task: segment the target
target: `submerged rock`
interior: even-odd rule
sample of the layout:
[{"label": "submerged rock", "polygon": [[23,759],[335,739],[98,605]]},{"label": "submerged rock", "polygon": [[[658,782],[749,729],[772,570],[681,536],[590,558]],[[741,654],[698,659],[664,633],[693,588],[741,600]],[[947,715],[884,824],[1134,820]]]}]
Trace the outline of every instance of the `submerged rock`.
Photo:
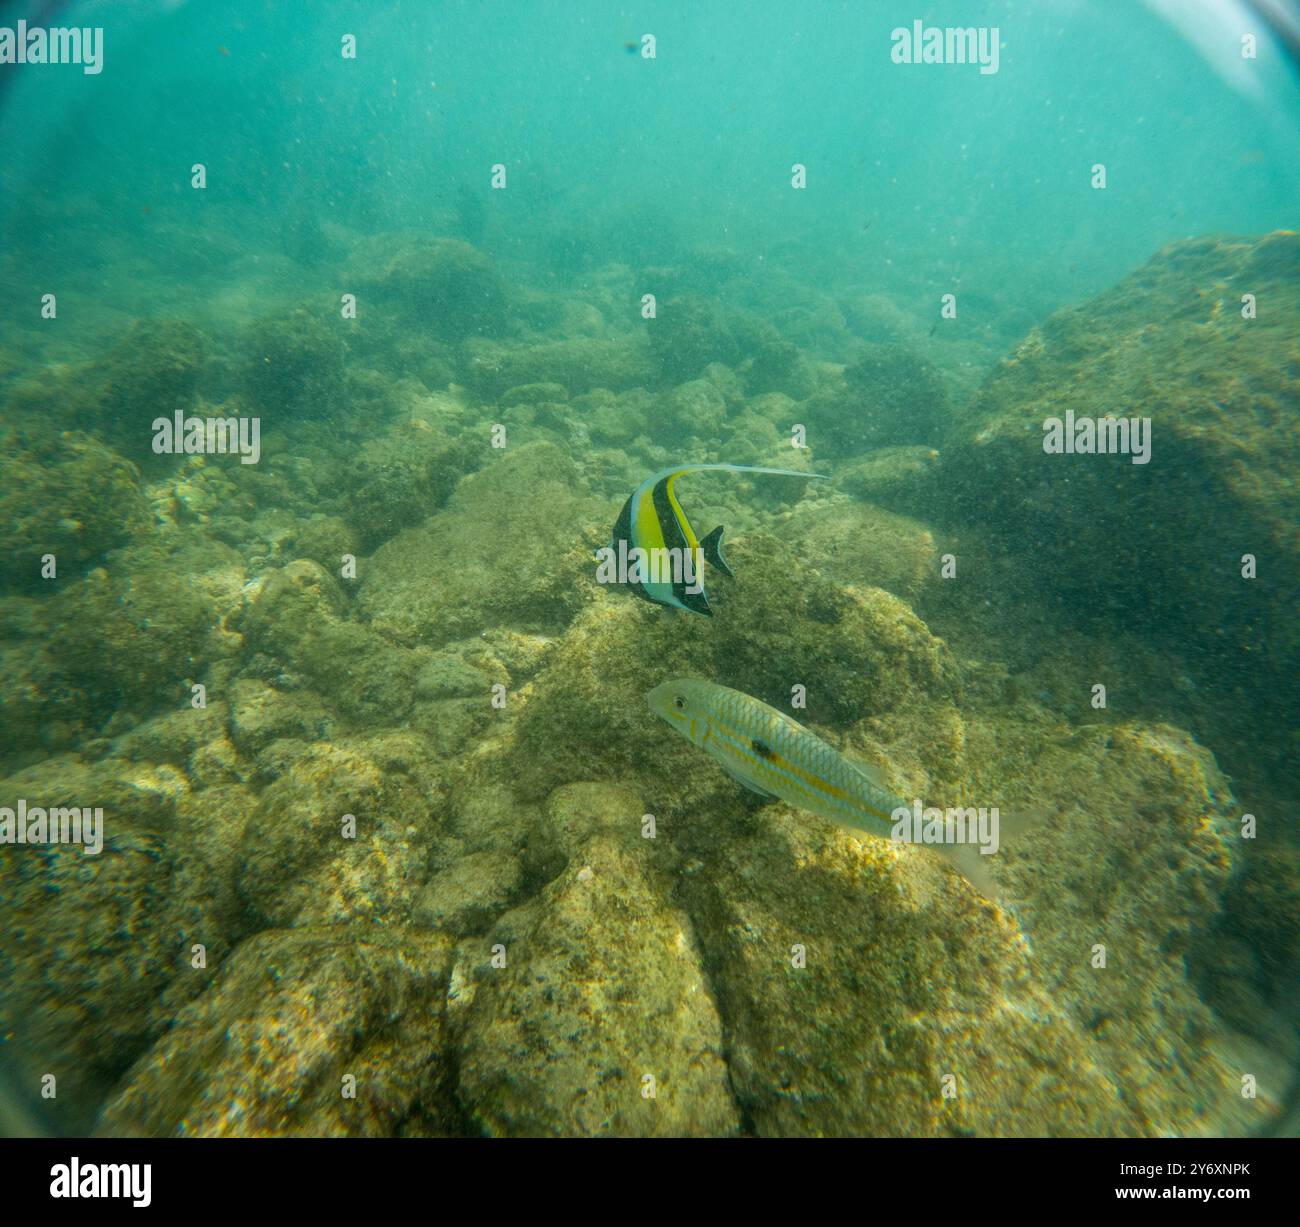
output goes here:
[{"label": "submerged rock", "polygon": [[754,831],[710,822],[708,839],[695,838],[706,867],[687,877],[684,892],[718,999],[736,1098],[756,1134],[768,1136],[1027,1136],[1130,1133],[1135,1127],[1112,1082],[1090,1056],[1084,1035],[1032,980],[1032,966],[1014,926],[921,852],[898,863],[899,852],[884,841],[857,842],[851,833],[780,810]]},{"label": "submerged rock", "polygon": [[931,532],[921,523],[876,507],[848,500],[809,507],[800,504],[788,524],[790,540],[818,570],[840,582],[878,587],[913,603],[927,586],[938,581],[940,573],[939,549]]},{"label": "submerged rock", "polygon": [[937,444],[950,424],[946,390],[936,370],[925,358],[900,345],[869,344],[856,362],[844,369],[841,378],[813,394],[801,406],[802,419],[808,427],[808,444],[822,453],[846,458],[886,446]]},{"label": "submerged rock", "polygon": [[1061,813],[1030,836],[1007,868],[1008,885],[1017,893],[1022,921],[1033,942],[1038,976],[1056,1000],[1092,1038],[1096,1055],[1121,1088],[1143,1135],[1214,1133],[1217,1121],[1241,1101],[1240,1071],[1227,1067],[1215,1051],[1213,1019],[1198,990],[1189,961],[1193,949],[1212,963],[1231,959],[1230,949],[1217,953],[1205,943],[1223,905],[1234,859],[1233,796],[1211,755],[1179,729],[1087,726],[1048,744],[1033,765],[1033,787],[1056,799]]},{"label": "submerged rock", "polygon": [[415,694],[412,679],[428,655],[391,643],[383,636],[352,619],[339,581],[313,562],[299,560],[271,575],[240,623],[250,646],[307,680],[317,693],[329,696],[341,712],[353,718],[381,724],[398,721],[410,708]]},{"label": "submerged rock", "polygon": [[670,298],[659,306],[656,319],[648,322],[649,343],[663,380],[675,385],[697,378],[708,364],[715,362],[735,366],[742,356],[742,348],[733,333],[726,313],[714,302],[695,295],[684,295]]},{"label": "submerged rock", "polygon": [[918,446],[880,448],[868,453],[860,459],[838,467],[835,476],[836,486],[851,495],[890,510],[929,519],[939,494],[938,484],[940,453],[933,448]]},{"label": "submerged rock", "polygon": [[[482,440],[451,438],[422,424],[407,421],[395,424],[381,435],[365,440],[348,470],[346,490],[340,501],[347,520],[366,551],[372,550],[404,529],[417,526],[444,505],[459,481],[481,463],[485,450]],[[336,543],[330,565],[336,566],[341,551]]]},{"label": "submerged rock", "polygon": [[233,681],[230,700],[230,735],[240,752],[251,757],[279,738],[297,738],[313,740],[330,736],[337,722],[317,696],[306,690],[281,691],[258,679],[246,678]]},{"label": "submerged rock", "polygon": [[162,466],[169,458],[153,453],[153,421],[160,417],[171,419],[176,411],[187,412],[193,407],[206,346],[203,336],[190,323],[162,319],[136,321],[102,361],[93,364],[77,376],[75,386],[86,390],[72,404],[71,417],[78,424],[101,435],[127,458],[143,466]]},{"label": "submerged rock", "polygon": [[[0,485],[0,521],[7,525],[0,547],[0,589],[53,592],[79,575],[86,565],[98,562],[110,551],[144,535],[150,526],[149,510],[141,489],[137,467],[82,432],[59,433],[5,431],[5,479]],[[53,554],[58,572],[55,581],[42,578],[43,557]]]},{"label": "submerged rock", "polygon": [[561,386],[574,395],[600,388],[618,392],[652,383],[655,373],[642,341],[633,336],[610,338],[583,337],[523,345],[471,341],[464,346],[461,363],[462,377],[467,387],[483,399],[498,399],[523,385]]},{"label": "submerged rock", "polygon": [[584,525],[599,523],[604,508],[577,492],[581,484],[571,458],[553,443],[519,444],[460,483],[446,507],[419,527],[403,532],[380,548],[365,569],[358,604],[373,626],[401,642],[437,645],[505,624],[521,630],[553,631],[566,625],[583,603],[595,572],[590,549],[581,536]]},{"label": "submerged rock", "polygon": [[5,902],[6,921],[0,932],[0,1025],[14,1060],[35,1083],[44,1073],[55,1075],[59,1126],[71,1134],[83,1133],[96,1104],[153,1034],[158,1001],[171,980],[182,974],[187,956],[174,900],[174,857],[169,845],[177,800],[188,788],[180,772],[109,761],[90,766],[73,759],[52,758],[5,779],[0,787],[4,805],[13,808],[21,797],[30,807],[102,809],[102,851],[87,856],[84,843],[6,845],[0,860],[0,896]]},{"label": "submerged rock", "polygon": [[632,855],[612,839],[598,835],[579,845],[564,871],[533,903],[502,918],[483,945],[504,947],[505,966],[493,967],[488,949],[474,971],[473,997],[458,1025],[458,1091],[476,1125],[494,1136],[720,1136],[737,1132],[740,1122],[729,1088],[719,1020],[701,971],[689,921],[666,903]]},{"label": "submerged rock", "polygon": [[169,1033],[131,1069],[100,1115],[97,1132],[103,1135],[230,1137],[272,1136],[387,1137],[403,1131],[424,1135],[457,1130],[457,1113],[449,1098],[442,1008],[450,969],[451,942],[440,934],[390,931],[360,925],[264,932],[242,944],[218,970],[212,988],[181,1012]]},{"label": "submerged rock", "polygon": [[503,331],[507,322],[506,303],[501,280],[491,260],[466,241],[442,238],[415,241],[400,247],[377,274],[368,269],[359,270],[363,292],[373,296],[384,309],[395,313],[405,321],[421,326],[439,338],[456,341],[472,336],[494,336]]},{"label": "submerged rock", "polygon": [[[972,522],[1010,548],[1028,571],[1050,573],[1054,591],[1091,630],[1140,624],[1153,640],[1196,660],[1207,678],[1234,677],[1236,707],[1251,710],[1258,737],[1241,730],[1250,753],[1272,753],[1270,731],[1294,722],[1294,693],[1275,682],[1300,670],[1300,625],[1294,615],[1300,584],[1300,498],[1294,478],[1300,387],[1293,364],[1277,361],[1300,306],[1300,235],[1286,232],[1255,240],[1196,239],[1170,245],[1119,285],[1082,305],[1059,312],[1029,336],[988,380],[944,450],[938,511],[954,523]],[[1045,454],[1044,422],[1070,414],[1077,419],[1151,419],[1149,462],[1133,463],[1131,454]],[[1242,318],[1241,294],[1256,295],[1259,318]],[[1245,555],[1256,558],[1257,578],[1244,578]]]},{"label": "submerged rock", "polygon": [[199,675],[208,644],[207,633],[219,615],[218,603],[188,576],[180,573],[160,546],[115,555],[109,566],[93,569],[79,584],[60,593],[51,612],[49,639],[52,656],[65,684],[83,692],[94,715],[103,719],[122,708],[147,710],[188,700],[190,683]]},{"label": "submerged rock", "polygon": [[412,777],[388,756],[364,742],[314,743],[262,791],[245,833],[243,859],[238,888],[247,907],[269,927],[341,924],[354,919],[379,924],[399,924],[411,915],[429,855],[441,798],[429,794],[425,781]]},{"label": "submerged rock", "polygon": [[296,308],[287,312],[270,315],[251,325],[243,341],[242,387],[251,411],[266,418],[265,426],[273,427],[307,418],[326,416],[336,404],[348,352],[349,325],[333,313],[329,315],[305,308]]},{"label": "submerged rock", "polygon": [[509,851],[493,850],[468,854],[432,878],[415,903],[414,920],[418,924],[463,936],[481,933],[518,897],[521,887],[521,864]]},{"label": "submerged rock", "polygon": [[678,386],[661,398],[657,413],[656,430],[663,437],[680,441],[685,439],[714,440],[722,434],[727,414],[726,402],[722,393],[709,380],[697,379]]},{"label": "submerged rock", "polygon": [[948,692],[956,676],[946,649],[902,601],[881,590],[837,584],[817,573],[789,543],[757,532],[727,547],[736,578],[711,580],[721,613],[712,620],[648,605],[618,591],[583,612],[532,685],[510,749],[510,776],[522,796],[536,798],[573,779],[610,778],[668,772],[686,781],[699,778],[693,751],[662,730],[645,706],[645,693],[673,675],[702,676],[730,685],[788,710],[795,686],[805,687],[807,707],[795,714],[805,722],[841,725]]}]

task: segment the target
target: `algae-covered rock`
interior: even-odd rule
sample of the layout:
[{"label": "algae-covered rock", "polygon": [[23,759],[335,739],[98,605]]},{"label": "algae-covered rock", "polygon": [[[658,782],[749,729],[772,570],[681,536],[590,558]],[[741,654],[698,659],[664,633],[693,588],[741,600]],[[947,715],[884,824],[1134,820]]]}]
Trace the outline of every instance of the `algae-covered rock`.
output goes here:
[{"label": "algae-covered rock", "polygon": [[930,518],[939,495],[938,484],[940,453],[933,448],[917,446],[880,448],[836,470],[835,479],[837,487],[854,496],[876,505],[926,520]]},{"label": "algae-covered rock", "polygon": [[74,423],[105,438],[125,457],[143,466],[157,466],[165,460],[152,451],[154,435],[152,424],[159,417],[171,419],[176,411],[188,412],[194,403],[206,346],[203,336],[188,322],[161,319],[136,321],[102,360],[91,364],[77,375],[75,387],[86,390],[72,401],[71,418]]},{"label": "algae-covered rock", "polygon": [[18,640],[0,643],[0,746],[5,754],[25,752],[40,746],[47,754],[72,750],[93,724],[82,691],[67,685],[49,651],[33,641]]},{"label": "algae-covered rock", "polygon": [[179,572],[164,552],[155,548],[122,552],[56,597],[49,634],[50,650],[67,684],[85,693],[95,714],[103,717],[122,707],[146,709],[176,703],[189,694],[189,684],[198,676],[208,644],[207,635],[218,610],[191,578]]},{"label": "algae-covered rock", "polygon": [[742,348],[733,333],[726,315],[714,302],[695,295],[683,295],[659,304],[656,319],[647,322],[650,347],[663,378],[670,384],[679,384],[697,378],[707,365],[714,362],[734,367],[742,355]]},{"label": "algae-covered rock", "polygon": [[933,535],[923,524],[877,507],[847,500],[813,507],[799,506],[786,527],[791,540],[807,560],[826,575],[841,582],[879,587],[913,603],[926,586],[939,578],[939,552]]},{"label": "algae-covered rock", "polygon": [[633,335],[625,337],[583,337],[523,345],[470,341],[464,346],[461,363],[462,380],[483,399],[495,399],[522,385],[559,385],[575,396],[601,387],[616,392],[653,383],[656,373],[643,342]]},{"label": "algae-covered rock", "polygon": [[1025,1136],[1130,1133],[1134,1126],[1111,1081],[1090,1057],[1084,1036],[1033,981],[1031,963],[1014,927],[923,852],[867,840],[777,807],[756,827],[696,820],[693,845],[705,864],[684,879],[684,898],[693,918],[723,1020],[731,1079],[739,1104],[755,1133],[771,1136]]},{"label": "algae-covered rock", "polygon": [[608,783],[577,782],[559,787],[548,797],[533,843],[552,849],[555,858],[570,861],[579,848],[595,835],[602,835],[630,847],[636,846],[632,841],[643,838],[644,809],[637,794],[627,787]]},{"label": "algae-covered rock", "polygon": [[1082,728],[1049,744],[1033,765],[1033,784],[1061,806],[1058,816],[1029,835],[1008,866],[1008,885],[1017,895],[1023,924],[1033,940],[1038,975],[1053,996],[1093,1038],[1096,1053],[1122,1089],[1145,1135],[1213,1131],[1216,1117],[1240,1097],[1240,1072],[1224,1068],[1211,1047],[1215,1023],[1192,978],[1189,957],[1217,961],[1205,940],[1221,909],[1233,859],[1232,795],[1212,756],[1179,729],[1125,725]]},{"label": "algae-covered rock", "polygon": [[423,699],[474,698],[487,699],[494,685],[507,683],[511,677],[502,662],[488,652],[482,639],[475,639],[448,645],[433,654],[415,679],[416,694]]},{"label": "algae-covered rock", "polygon": [[232,685],[229,709],[231,739],[242,753],[253,756],[275,740],[283,738],[301,738],[309,740],[327,738],[334,732],[335,720],[318,696],[306,690],[281,691],[258,679],[237,679]]},{"label": "algae-covered rock", "polygon": [[[108,552],[147,532],[150,522],[148,508],[140,489],[137,467],[87,435],[74,431],[60,433],[7,431],[2,440],[5,452],[5,480],[0,486],[0,520],[6,527],[0,547],[0,587],[11,590],[52,591],[75,576],[88,564],[101,561]],[[57,573],[54,582],[42,577],[43,558],[53,554]]]},{"label": "algae-covered rock", "polygon": [[782,337],[776,328],[764,320],[747,321],[738,332],[742,358],[738,369],[749,394],[782,393],[797,397],[808,395],[811,390],[811,375],[802,352],[793,342]]},{"label": "algae-covered rock", "polygon": [[775,467],[794,467],[787,464],[791,426],[798,423],[798,411],[793,401],[779,393],[770,393],[753,399],[745,410],[727,420],[725,453],[730,463]]},{"label": "algae-covered rock", "polygon": [[530,905],[503,918],[485,942],[505,946],[505,966],[493,967],[488,954],[474,971],[474,995],[458,1028],[458,1092],[476,1125],[494,1136],[719,1136],[737,1132],[740,1122],[729,1088],[718,1019],[686,917],[666,904],[634,857],[613,839],[597,836],[578,846],[563,873]]},{"label": "algae-covered rock", "polygon": [[886,446],[936,444],[950,424],[946,390],[933,366],[921,356],[903,346],[869,344],[855,363],[846,367],[840,380],[814,393],[801,406],[810,446],[831,455],[849,457]]},{"label": "algae-covered rock", "polygon": [[455,1127],[456,1113],[449,1100],[442,1009],[450,967],[451,943],[439,934],[412,931],[396,932],[359,925],[263,932],[243,943],[217,971],[213,987],[181,1012],[169,1033],[132,1068],[99,1117],[98,1133],[115,1135],[217,1137],[282,1136],[391,1136],[403,1130],[426,1135]]},{"label": "algae-covered rock", "polygon": [[314,562],[300,559],[270,576],[240,624],[250,647],[278,661],[305,680],[317,692],[329,695],[341,712],[350,717],[382,723],[397,722],[409,709],[413,699],[412,679],[426,655],[396,645],[350,617],[350,610],[339,582]]},{"label": "algae-covered rock", "polygon": [[469,243],[454,239],[424,239],[401,246],[377,273],[363,274],[362,287],[381,307],[445,340],[460,340],[472,336],[494,336],[503,331],[506,323],[506,302],[501,280],[491,260]]},{"label": "algae-covered rock", "polygon": [[238,888],[248,907],[269,926],[337,924],[354,919],[386,924],[400,923],[410,916],[429,853],[439,802],[415,779],[362,742],[313,744],[263,790],[244,836],[244,858]]},{"label": "algae-covered rock", "polygon": [[462,936],[481,933],[515,901],[521,891],[521,863],[513,854],[503,849],[470,853],[433,877],[416,901],[413,915],[415,923]]},{"label": "algae-covered rock", "polygon": [[417,528],[404,531],[381,547],[366,566],[358,605],[374,627],[404,643],[442,644],[501,624],[536,631],[561,629],[583,604],[595,570],[590,545],[583,541],[584,528],[599,523],[604,508],[577,492],[580,483],[572,460],[553,443],[520,444],[462,481],[444,509]]},{"label": "algae-covered rock", "polygon": [[449,439],[424,423],[397,423],[383,434],[364,441],[348,471],[346,489],[340,500],[344,515],[368,552],[405,528],[417,526],[443,505],[459,481],[483,462],[487,448],[483,442],[469,438]]},{"label": "algae-covered rock", "polygon": [[721,392],[709,381],[700,379],[681,384],[662,398],[655,424],[656,435],[679,442],[691,438],[714,440],[722,434],[726,417],[726,402]]},{"label": "algae-covered rock", "polygon": [[[1286,232],[1255,240],[1198,239],[1170,245],[1119,285],[1084,304],[1060,312],[1033,332],[988,380],[943,452],[941,512],[955,523],[973,522],[1015,550],[1028,570],[1051,575],[1053,589],[1091,629],[1143,624],[1153,639],[1191,657],[1210,684],[1231,676],[1238,691],[1233,705],[1253,710],[1260,735],[1240,758],[1285,754],[1270,733],[1294,722],[1294,691],[1275,682],[1300,668],[1300,638],[1294,613],[1300,588],[1300,499],[1294,479],[1300,394],[1295,365],[1278,359],[1287,351],[1300,301],[1300,235]],[[1134,464],[1132,454],[1047,454],[1044,423],[1073,413],[1075,419],[1150,418],[1150,459]],[[1261,306],[1257,318],[1243,319],[1241,297],[1249,292]],[[1247,554],[1255,558],[1256,578],[1244,578]]]},{"label": "algae-covered rock", "polygon": [[[945,696],[955,684],[953,665],[945,648],[902,601],[881,590],[837,584],[815,572],[790,544],[758,532],[727,546],[736,578],[716,581],[713,593],[726,592],[713,620],[646,605],[619,591],[584,611],[531,686],[510,753],[510,772],[520,795],[535,798],[568,781],[593,777],[593,765],[601,768],[601,779],[668,771],[689,784],[693,774],[689,749],[663,734],[644,703],[647,691],[672,676],[700,676],[731,685],[790,712],[804,722],[847,726],[860,719],[906,706],[923,696]],[[798,686],[806,708],[790,708]],[[593,764],[591,746],[602,747]]]},{"label": "algae-covered rock", "polygon": [[113,756],[130,761],[154,764],[168,763],[184,766],[195,752],[200,748],[224,737],[229,716],[226,704],[215,699],[201,709],[187,703],[182,708],[147,719],[114,739],[112,744]]},{"label": "algae-covered rock", "polygon": [[313,560],[327,570],[340,570],[346,556],[361,553],[361,539],[345,521],[336,516],[318,514],[298,525],[293,533],[289,546],[295,557]]},{"label": "algae-covered rock", "polygon": [[500,397],[500,403],[504,409],[520,405],[536,405],[567,402],[570,398],[567,389],[561,384],[554,382],[539,382],[517,386],[509,389]]},{"label": "algae-covered rock", "polygon": [[250,326],[242,342],[242,387],[251,412],[266,419],[263,425],[272,427],[306,418],[325,417],[336,404],[347,357],[350,326],[337,312],[301,307],[264,317]]},{"label": "algae-covered rock", "polygon": [[[46,1072],[55,1075],[60,1126],[74,1134],[84,1131],[96,1104],[150,1037],[158,999],[170,980],[180,974],[188,954],[176,922],[170,840],[176,802],[186,791],[185,777],[175,771],[109,761],[90,766],[73,759],[52,758],[12,775],[0,785],[5,805],[85,810],[81,842],[6,845],[0,859],[0,897],[5,901],[5,924],[0,930],[0,1022],[14,1061],[36,1082]],[[95,808],[102,810],[102,851],[87,855],[94,829],[88,820]]]}]

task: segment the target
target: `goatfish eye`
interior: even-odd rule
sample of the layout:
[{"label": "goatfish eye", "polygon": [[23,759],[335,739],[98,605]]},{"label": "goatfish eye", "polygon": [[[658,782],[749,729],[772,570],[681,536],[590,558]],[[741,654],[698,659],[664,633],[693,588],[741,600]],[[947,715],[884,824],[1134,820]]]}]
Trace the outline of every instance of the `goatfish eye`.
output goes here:
[{"label": "goatfish eye", "polygon": [[686,709],[686,701],[684,697],[679,695],[674,700],[675,707],[680,710]]}]

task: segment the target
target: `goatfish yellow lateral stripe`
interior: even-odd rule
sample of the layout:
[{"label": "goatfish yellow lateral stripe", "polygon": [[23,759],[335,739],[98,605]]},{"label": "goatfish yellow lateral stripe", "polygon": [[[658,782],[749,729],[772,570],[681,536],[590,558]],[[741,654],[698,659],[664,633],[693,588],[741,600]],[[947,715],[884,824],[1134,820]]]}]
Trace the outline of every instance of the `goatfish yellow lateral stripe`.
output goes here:
[{"label": "goatfish yellow lateral stripe", "polygon": [[673,483],[685,473],[712,471],[824,479],[824,475],[791,470],[722,464],[680,465],[658,472],[642,483],[625,502],[613,528],[611,550],[617,558],[670,559],[674,564],[666,577],[658,565],[641,579],[630,579],[627,584],[636,594],[652,602],[712,617],[699,572],[700,557],[728,575],[733,574],[721,554],[721,524],[699,540],[676,496]]},{"label": "goatfish yellow lateral stripe", "polygon": [[924,808],[919,800],[911,803],[892,793],[871,768],[855,764],[815,734],[780,711],[740,691],[700,679],[680,678],[661,684],[646,695],[651,711],[693,744],[714,758],[735,780],[754,793],[773,798],[855,830],[885,838],[921,843],[940,853],[985,897],[994,899],[994,888],[981,847],[996,852],[1002,824],[996,806],[991,811],[971,809],[945,811]]}]

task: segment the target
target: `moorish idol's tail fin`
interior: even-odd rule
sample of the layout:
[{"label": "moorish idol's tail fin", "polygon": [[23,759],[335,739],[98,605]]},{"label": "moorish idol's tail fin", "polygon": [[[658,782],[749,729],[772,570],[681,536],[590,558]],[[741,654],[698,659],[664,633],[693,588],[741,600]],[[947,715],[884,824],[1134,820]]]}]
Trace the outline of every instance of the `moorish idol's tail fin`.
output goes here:
[{"label": "moorish idol's tail fin", "polygon": [[705,560],[728,576],[733,576],[733,572],[721,554],[721,538],[725,528],[720,524],[699,542]]}]

